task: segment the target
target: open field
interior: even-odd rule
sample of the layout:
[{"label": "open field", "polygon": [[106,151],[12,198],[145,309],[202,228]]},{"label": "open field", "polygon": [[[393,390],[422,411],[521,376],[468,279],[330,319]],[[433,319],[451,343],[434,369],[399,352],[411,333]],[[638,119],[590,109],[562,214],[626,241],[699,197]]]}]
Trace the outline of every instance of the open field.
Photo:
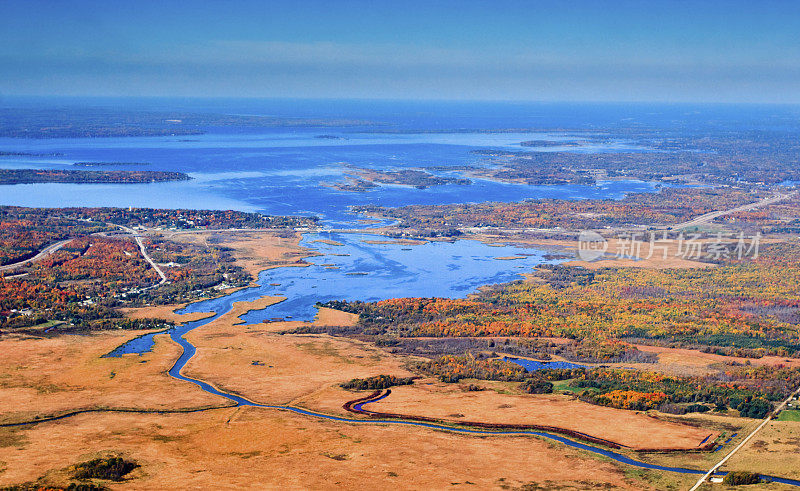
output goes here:
[{"label": "open field", "polygon": [[174,312],[185,307],[188,303],[181,303],[183,304],[164,305],[141,307],[122,308],[118,310],[126,317],[133,319],[138,319],[153,318],[162,319],[179,324],[203,319],[215,315],[211,313],[198,312],[179,314]]},{"label": "open field", "polygon": [[[590,269],[600,269],[606,267],[633,267],[659,269],[674,268],[707,268],[715,265],[694,260],[675,256],[678,251],[677,241],[666,246],[667,257],[665,258],[662,249],[656,250],[653,255],[649,257],[649,245],[644,235],[640,240],[644,241],[636,259],[616,257],[616,252],[622,249],[630,251],[630,244],[623,245],[623,241],[616,238],[608,238],[607,258],[589,262],[576,258],[563,263],[569,266],[580,266]],[[578,240],[537,238],[527,238],[513,235],[503,236],[484,234],[470,234],[466,237],[474,238],[489,243],[501,243],[518,244],[530,247],[539,247],[547,249],[551,249],[555,252],[574,257],[577,251],[578,245]]]},{"label": "open field", "polygon": [[800,410],[793,409],[795,410],[782,410],[777,420],[780,421],[787,421],[800,422]]},{"label": "open field", "polygon": [[83,336],[62,336],[44,339],[11,335],[0,339],[0,349],[4,361],[0,373],[0,422],[7,423],[27,420],[39,416],[49,416],[73,410],[102,407],[150,409],[177,409],[226,404],[223,399],[206,393],[195,387],[169,377],[166,372],[180,353],[180,348],[167,340],[166,336],[157,336],[154,350],[141,356],[127,355],[120,358],[101,358],[123,342],[143,333],[127,331],[117,332],[109,331]]},{"label": "open field", "polygon": [[164,238],[176,242],[186,242],[206,246],[210,244],[217,246],[232,248],[231,253],[235,260],[235,264],[241,267],[250,274],[253,278],[257,278],[260,272],[270,268],[286,266],[303,266],[302,259],[312,254],[298,245],[301,239],[299,234],[270,231],[202,231],[172,233],[166,232],[161,233]]},{"label": "open field", "polygon": [[[404,360],[388,354],[380,349],[358,341],[324,335],[283,335],[278,332],[301,322],[233,326],[221,319],[188,334],[187,338],[197,347],[197,354],[187,365],[183,372],[187,376],[204,380],[220,388],[246,397],[257,402],[272,404],[288,404],[300,398],[353,378],[389,373],[401,376],[411,376],[410,372],[402,367]],[[338,402],[339,407],[347,399]]]},{"label": "open field", "polygon": [[[67,466],[107,454],[121,454],[142,464],[123,486],[131,489],[234,487],[342,488],[370,481],[377,490],[401,485],[410,489],[442,488],[470,482],[482,487],[519,487],[527,483],[555,483],[583,488],[595,485],[639,489],[648,485],[635,476],[628,476],[616,465],[599,461],[581,452],[530,437],[484,438],[443,433],[420,428],[341,424],[273,410],[254,408],[222,408],[200,413],[166,414],[91,413],[31,426],[0,429],[0,486],[39,480],[39,484],[68,484]],[[3,421],[10,421],[82,407],[103,406],[174,408],[225,403],[220,398],[204,393],[191,384],[171,379],[165,373],[179,352],[167,338],[159,335],[153,353],[116,359],[99,357],[135,333],[126,332],[60,337],[45,340],[5,338],[0,348],[16,357],[4,369],[1,393]],[[284,403],[325,390],[348,378],[386,372],[406,375],[399,360],[363,343],[320,335],[281,335],[276,332],[292,324],[237,326],[238,317],[251,309],[262,308],[281,299],[266,297],[254,301],[236,303],[232,312],[191,334],[199,346],[198,366],[206,367],[217,361],[228,366],[208,381],[258,399]],[[352,316],[322,309],[318,323],[352,321]],[[264,366],[250,364],[255,349]],[[311,461],[316,472],[306,472]]]},{"label": "open field", "polygon": [[618,365],[654,370],[674,375],[702,375],[714,371],[714,367],[733,362],[744,364],[749,363],[755,366],[775,366],[779,365],[795,367],[800,367],[800,359],[774,356],[764,356],[760,358],[748,358],[732,356],[726,356],[710,353],[705,353],[699,350],[642,345],[635,345],[638,349],[645,352],[658,354],[658,364],[620,364]]},{"label": "open field", "polygon": [[794,421],[772,421],[765,427],[725,464],[723,470],[731,471],[736,470],[750,470],[757,469],[758,472],[796,479],[800,479],[800,422]]},{"label": "open field", "polygon": [[[494,383],[479,381],[474,382],[490,390],[465,392],[463,384],[446,384],[430,379],[422,379],[409,386],[394,387],[389,397],[366,406],[368,410],[433,417],[452,422],[467,421],[513,424],[534,424],[554,426],[573,430],[613,441],[632,448],[667,448],[696,449],[706,437],[715,438],[717,433],[710,430],[661,421],[641,413],[591,405],[565,395],[551,394],[534,395],[514,393],[513,384]],[[319,400],[321,406],[325,400]]]},{"label": "open field", "polygon": [[[415,428],[375,425],[351,425],[322,421],[284,412],[254,408],[232,408],[192,414],[170,415],[100,414],[78,416],[56,423],[47,423],[5,434],[0,467],[0,486],[30,481],[46,475],[44,483],[66,484],[64,467],[108,453],[117,453],[141,463],[142,467],[134,471],[129,482],[113,487],[131,489],[210,489],[214,488],[353,489],[368,483],[371,489],[458,489],[465,486],[487,489],[517,489],[528,483],[571,486],[577,489],[606,488],[641,489],[654,487],[634,475],[629,478],[619,466],[592,458],[581,452],[530,437],[469,437]],[[662,478],[683,488],[688,480],[671,475]]]}]

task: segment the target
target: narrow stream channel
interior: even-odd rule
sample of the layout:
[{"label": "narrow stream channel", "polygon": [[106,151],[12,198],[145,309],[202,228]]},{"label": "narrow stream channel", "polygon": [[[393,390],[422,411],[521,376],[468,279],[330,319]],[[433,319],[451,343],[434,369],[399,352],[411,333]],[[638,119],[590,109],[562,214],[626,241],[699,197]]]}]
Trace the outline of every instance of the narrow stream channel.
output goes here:
[{"label": "narrow stream channel", "polygon": [[[541,431],[521,430],[495,431],[452,426],[440,424],[390,419],[359,419],[334,416],[292,406],[260,404],[239,396],[222,391],[203,381],[184,376],[181,371],[196,352],[196,347],[184,337],[188,332],[208,324],[231,310],[233,302],[254,299],[271,292],[260,286],[239,291],[231,295],[193,304],[183,311],[200,312],[216,312],[212,317],[187,323],[166,331],[172,340],[182,346],[183,352],[168,372],[170,376],[196,385],[206,392],[228,399],[238,405],[288,411],[304,415],[343,423],[417,426],[463,434],[484,435],[532,435],[556,441],[571,447],[607,457],[615,461],[640,468],[686,474],[703,475],[706,471],[702,470],[665,466],[638,461],[620,453],[577,442],[562,436]],[[328,251],[345,251],[356,256],[347,262],[363,266],[364,258],[355,252],[366,249],[363,244],[354,245],[351,240],[339,235],[334,239],[343,243],[342,247],[326,244],[312,244],[322,255],[310,259],[314,265],[325,263],[325,256]],[[162,333],[153,333],[135,339],[117,348],[106,356],[120,356],[131,353],[143,353],[151,350],[154,336]],[[278,274],[285,281],[287,275],[309,275],[308,268],[281,268],[262,273],[258,282],[265,285]],[[795,480],[764,475],[763,478],[776,482],[800,487],[800,480]],[[488,256],[472,252],[466,256],[485,265]],[[492,250],[491,254],[509,254],[507,247],[497,248],[481,245]],[[264,318],[264,312],[269,312],[270,306],[263,312],[259,311],[257,318]],[[313,236],[302,241],[307,245],[317,237]],[[494,272],[493,279],[502,279],[504,275]],[[406,272],[402,264],[397,263],[392,266]],[[475,281],[475,276],[468,274],[468,284]],[[469,247],[474,248],[476,243],[472,241],[457,241],[470,242]],[[313,306],[313,302],[301,308],[305,310]],[[714,476],[723,476],[728,472],[718,472]],[[254,315],[244,315],[244,319],[252,319]],[[393,246],[381,245],[382,248],[400,248]],[[368,251],[369,257],[374,257],[374,251]],[[374,402],[374,400],[360,404],[362,406]],[[460,260],[465,256],[453,256]],[[292,281],[300,283],[293,276]],[[512,278],[517,273],[509,273]],[[295,303],[289,300],[288,305]],[[453,292],[459,292],[458,287]],[[299,315],[301,319],[307,316]]]}]

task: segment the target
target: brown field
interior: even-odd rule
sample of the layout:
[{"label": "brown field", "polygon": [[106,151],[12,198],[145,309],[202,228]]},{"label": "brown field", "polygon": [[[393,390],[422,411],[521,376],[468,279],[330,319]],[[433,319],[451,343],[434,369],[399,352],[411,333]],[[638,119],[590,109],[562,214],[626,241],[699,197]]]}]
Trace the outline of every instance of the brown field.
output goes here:
[{"label": "brown field", "polygon": [[324,307],[318,309],[318,313],[313,324],[319,326],[352,326],[356,324],[359,318],[358,314],[354,314],[341,311]]},{"label": "brown field", "polygon": [[[475,383],[491,389],[466,393],[461,384],[446,384],[430,379],[422,379],[409,386],[393,387],[391,396],[365,407],[375,411],[432,417],[455,423],[461,421],[476,421],[492,423],[549,425],[574,430],[613,441],[632,448],[671,448],[694,449],[709,435],[716,436],[716,431],[661,421],[641,413],[591,405],[577,400],[570,396],[554,394],[533,395],[513,393],[513,384],[494,383],[480,381]],[[318,406],[332,412],[334,401],[348,394],[344,390],[333,388],[301,402],[308,407]]]},{"label": "brown field", "polygon": [[751,470],[755,469],[766,474],[795,479],[800,479],[800,422],[784,421],[772,421],[755,436],[725,464],[723,470]]},{"label": "brown field", "polygon": [[332,240],[326,239],[318,239],[311,242],[314,243],[321,243],[333,246],[343,246],[344,244],[340,242]]},{"label": "brown field", "polygon": [[[649,252],[649,245],[643,244],[641,249],[641,253],[636,260],[630,259],[624,259],[615,257],[589,262],[577,259],[564,263],[565,265],[574,266],[582,266],[588,269],[599,269],[607,267],[630,267],[660,269],[677,268],[689,268],[702,269],[716,267],[716,265],[699,261],[676,257],[677,247],[677,243],[673,242],[667,249],[667,257],[664,259],[662,250],[656,250],[654,255],[649,258],[647,256]],[[614,238],[608,240],[608,250],[607,254],[614,256],[620,247],[623,247],[620,240]],[[571,246],[575,247],[574,241]]]},{"label": "brown field", "polygon": [[285,297],[271,296],[264,296],[250,301],[239,301],[233,303],[230,310],[215,320],[212,324],[217,324],[235,326],[244,322],[239,318],[251,311],[261,310],[285,300]]},{"label": "brown field", "polygon": [[235,264],[243,268],[256,279],[260,272],[274,267],[295,266],[303,266],[307,264],[302,260],[314,254],[312,252],[299,246],[301,238],[299,234],[285,237],[273,231],[199,231],[195,232],[163,233],[164,238],[172,241],[193,243],[205,246],[211,244],[232,248],[231,253],[235,260]]},{"label": "brown field", "polygon": [[[6,432],[0,460],[0,486],[32,481],[45,475],[40,484],[67,484],[66,466],[107,454],[120,454],[141,464],[126,483],[111,486],[116,489],[352,489],[366,486],[372,489],[443,489],[447,488],[518,489],[529,482],[578,489],[603,488],[643,489],[655,487],[635,477],[628,477],[617,465],[591,458],[582,452],[531,437],[468,437],[410,427],[339,424],[275,410],[252,408],[230,408],[201,413],[170,415],[114,414],[82,415],[55,423],[46,423],[12,433]],[[687,481],[679,480],[679,486],[684,487]],[[666,479],[681,479],[670,474]]]},{"label": "brown field", "polygon": [[[643,244],[637,260],[630,259],[612,258],[589,262],[577,259],[563,263],[567,265],[581,266],[591,269],[600,269],[606,267],[633,267],[658,269],[677,268],[710,268],[716,265],[675,256],[677,252],[677,243],[673,242],[667,248],[667,257],[663,258],[663,252],[658,248],[652,257],[648,258],[649,245]],[[613,255],[622,247],[621,241],[611,237],[608,241],[608,254]],[[545,241],[556,245],[560,245],[574,251],[577,247],[576,241]]]},{"label": "brown field", "polygon": [[[715,265],[674,256],[677,251],[677,242],[669,245],[667,251],[667,259],[663,258],[663,252],[657,248],[653,257],[647,258],[650,246],[646,243],[641,246],[640,255],[637,260],[612,257],[606,259],[589,262],[580,260],[576,258],[562,264],[572,266],[582,266],[588,269],[599,269],[607,267],[634,267],[660,269],[675,268],[704,268],[715,267]],[[535,239],[513,236],[503,236],[483,234],[472,234],[468,237],[487,243],[488,245],[509,243],[536,248],[543,248],[558,253],[574,256],[577,249],[577,240],[535,238]],[[621,245],[619,239],[609,238],[607,254],[613,256]]]},{"label": "brown field", "polygon": [[800,367],[800,359],[792,359],[775,356],[765,356],[761,358],[747,358],[704,353],[699,350],[642,345],[634,345],[641,351],[658,354],[658,364],[617,364],[621,366],[654,370],[675,375],[703,375],[715,371],[715,366],[720,366],[725,363],[735,362],[744,364],[748,362],[757,366],[762,365],[775,366],[779,365]]},{"label": "brown field", "polygon": [[[188,363],[183,372],[187,376],[199,378],[225,390],[241,395],[259,403],[276,404],[289,404],[296,400],[350,379],[388,373],[404,376],[412,374],[402,367],[402,360],[368,344],[344,338],[337,338],[326,335],[281,335],[280,330],[303,324],[299,322],[266,324],[232,327],[221,318],[219,322],[214,322],[188,334],[187,338],[198,348],[196,356]],[[329,314],[322,314],[323,320]]]},{"label": "brown field", "polygon": [[164,305],[142,307],[124,308],[118,309],[124,316],[133,319],[154,318],[167,320],[179,324],[203,319],[215,315],[212,313],[204,313],[200,312],[180,314],[175,313],[175,311],[185,307],[188,303]]},{"label": "brown field", "polygon": [[117,346],[141,333],[128,331],[111,331],[83,336],[65,335],[47,339],[18,336],[6,336],[0,340],[0,353],[4,353],[0,375],[0,422],[6,423],[29,420],[37,416],[47,416],[75,410],[102,407],[152,409],[174,409],[223,404],[224,400],[170,377],[166,373],[180,353],[180,348],[168,340],[166,336],[157,336],[154,350],[141,356],[127,355],[120,358],[100,358]]}]

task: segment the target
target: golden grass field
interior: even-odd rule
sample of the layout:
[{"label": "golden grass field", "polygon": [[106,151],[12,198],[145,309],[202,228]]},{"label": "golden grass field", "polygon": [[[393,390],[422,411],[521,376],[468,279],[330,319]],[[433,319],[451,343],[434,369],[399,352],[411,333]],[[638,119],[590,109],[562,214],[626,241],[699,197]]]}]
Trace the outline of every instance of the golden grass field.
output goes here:
[{"label": "golden grass field", "polygon": [[155,318],[167,320],[179,324],[204,319],[214,315],[214,313],[206,313],[200,312],[179,314],[174,312],[188,305],[185,303],[183,304],[125,308],[118,309],[126,317],[134,319]]},{"label": "golden grass field", "polygon": [[297,234],[286,236],[274,231],[198,231],[174,233],[165,232],[161,234],[166,239],[176,242],[194,243],[203,246],[213,245],[231,248],[231,253],[235,260],[235,264],[239,266],[256,278],[261,271],[275,267],[298,266],[304,266],[303,258],[313,255],[312,251],[299,247],[301,236]]},{"label": "golden grass field", "polygon": [[628,477],[615,465],[590,458],[576,451],[529,437],[475,438],[415,428],[374,425],[363,426],[334,423],[279,411],[254,408],[231,408],[200,413],[172,415],[104,414],[77,416],[61,422],[43,424],[15,433],[16,443],[2,449],[3,471],[0,475],[0,485],[31,481],[45,475],[51,484],[67,483],[64,467],[108,453],[121,454],[142,464],[126,483],[112,487],[131,489],[335,489],[365,487],[372,489],[458,489],[465,486],[483,489],[518,488],[527,483],[548,481],[581,489],[611,487],[641,490],[643,482]]},{"label": "golden grass field", "polygon": [[[97,412],[22,427],[0,428],[0,487],[34,481],[44,485],[67,485],[69,465],[105,455],[122,455],[142,464],[124,483],[109,485],[113,489],[228,489],[232,488],[287,489],[333,489],[363,487],[378,489],[523,489],[564,489],[687,489],[695,477],[636,469],[538,437],[461,435],[418,427],[335,422],[275,409],[229,406],[231,402],[166,374],[181,351],[166,335],[158,335],[152,353],[111,358],[100,357],[141,332],[115,331],[88,335],[39,338],[8,335],[0,339],[4,362],[0,368],[0,423],[16,422],[81,409],[101,408],[177,410],[220,406],[200,412],[166,414]],[[339,384],[352,378],[383,374],[411,376],[406,364],[412,359],[357,340],[320,334],[285,334],[287,330],[307,324],[299,321],[244,325],[238,317],[282,300],[275,297],[263,297],[250,302],[237,302],[230,312],[186,335],[198,351],[181,373],[262,404],[291,405],[337,415],[347,414],[341,404],[364,394],[340,389]],[[487,390],[465,393],[460,386],[423,378],[411,386],[395,387],[391,396],[369,407],[380,410],[435,417],[454,422],[461,420],[563,426],[635,447],[669,446],[694,449],[705,436],[725,431],[724,415],[700,421],[700,426],[688,426],[679,418],[657,419],[641,413],[588,405],[565,395],[523,395],[511,383],[477,382]],[[226,243],[242,246],[235,258],[254,270],[283,261],[295,265],[304,252],[293,239],[260,235]],[[714,460],[707,454],[657,456],[633,454],[634,458],[702,467]],[[126,316],[153,316],[183,323],[197,315],[177,316],[172,306],[127,310]],[[315,325],[352,325],[356,315],[320,308]],[[790,449],[796,434],[789,432],[778,443],[767,441],[768,448]],[[765,458],[744,452],[742,467],[753,465],[747,458]],[[185,234],[180,239],[203,240],[202,235]],[[777,458],[764,466],[781,466]]]},{"label": "golden grass field", "polygon": [[[0,428],[0,486],[43,479],[49,484],[65,484],[67,466],[105,454],[121,454],[143,464],[122,487],[140,489],[230,487],[337,488],[368,484],[378,489],[401,486],[411,489],[445,488],[471,482],[483,488],[516,488],[532,482],[584,489],[596,485],[638,489],[649,486],[640,474],[573,449],[531,437],[485,437],[456,435],[420,428],[335,423],[282,411],[254,408],[225,408],[193,413],[165,414],[91,413],[20,428]],[[383,373],[410,375],[402,366],[406,360],[365,343],[322,335],[287,335],[279,332],[301,323],[295,322],[241,326],[237,317],[252,309],[262,308],[280,299],[265,297],[254,301],[236,303],[232,312],[188,334],[199,350],[183,372],[262,403],[289,404],[342,414],[341,403],[358,396],[337,386],[348,379]],[[204,393],[193,385],[169,378],[165,373],[180,351],[166,336],[158,336],[153,352],[113,359],[98,357],[137,333],[123,332],[81,336],[64,336],[43,340],[6,338],[0,341],[2,352],[15,354],[12,363],[4,365],[1,394],[3,422],[15,421],[87,407],[109,407],[174,409],[227,404],[223,398]],[[466,410],[462,393],[439,388],[442,403],[431,408],[432,414],[453,412],[455,406],[479,416],[487,405],[521,404],[524,397],[489,391],[481,393],[488,401]],[[623,411],[610,410],[607,418],[629,417],[646,425],[647,431],[682,429]],[[355,320],[349,314],[322,309],[316,323],[343,323]],[[650,474],[646,477],[662,483],[682,482],[682,477]],[[540,409],[553,403],[544,398],[535,402]]]},{"label": "golden grass field", "polygon": [[113,331],[81,336],[65,335],[53,338],[38,338],[8,335],[0,339],[0,353],[4,354],[0,376],[0,422],[5,423],[28,420],[36,416],[50,416],[73,410],[103,407],[153,409],[174,409],[223,404],[223,400],[170,377],[166,373],[180,353],[180,347],[166,340],[166,335],[159,336],[153,351],[142,356],[130,355],[119,358],[101,358],[105,353],[141,333],[133,331]]},{"label": "golden grass field", "polygon": [[724,468],[728,470],[741,470],[758,469],[763,473],[796,479],[800,479],[800,422],[792,421],[772,421],[753,438],[747,444],[744,448],[734,455]]},{"label": "golden grass field", "polygon": [[[485,438],[453,435],[419,428],[342,424],[281,411],[255,408],[225,408],[196,413],[164,414],[90,413],[24,427],[0,429],[0,486],[43,479],[42,484],[67,484],[67,466],[105,454],[121,454],[143,464],[122,487],[137,489],[232,487],[335,488],[368,484],[377,489],[401,486],[411,489],[443,488],[471,482],[482,487],[517,487],[530,482],[552,481],[583,488],[593,483],[636,489],[640,483],[627,477],[615,464],[603,463],[576,451],[529,437]],[[171,379],[165,373],[179,352],[166,336],[158,336],[153,353],[111,359],[98,357],[137,333],[125,332],[83,336],[65,336],[44,340],[6,338],[0,342],[3,353],[14,353],[13,363],[5,364],[0,391],[4,423],[83,407],[184,408],[226,403],[224,399],[201,392],[194,385]],[[194,332],[201,356],[185,370],[194,377],[220,363],[227,367],[207,381],[263,402],[285,403],[326,390],[352,377],[387,372],[405,374],[400,361],[362,343],[316,335],[298,336],[276,334],[277,326],[236,326],[239,315],[277,300],[271,297],[236,304],[233,312]],[[348,315],[324,310],[318,322],[353,321]],[[273,368],[251,365],[251,354],[256,354]]]}]

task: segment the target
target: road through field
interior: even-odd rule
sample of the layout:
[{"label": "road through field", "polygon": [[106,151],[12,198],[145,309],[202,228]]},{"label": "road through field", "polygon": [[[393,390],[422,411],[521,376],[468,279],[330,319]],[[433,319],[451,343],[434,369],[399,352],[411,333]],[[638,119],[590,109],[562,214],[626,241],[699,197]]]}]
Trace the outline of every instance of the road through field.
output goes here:
[{"label": "road through field", "polygon": [[726,210],[714,211],[697,217],[691,220],[669,227],[672,230],[680,230],[709,223],[717,218],[731,214],[744,211],[750,211],[762,207],[771,205],[789,198],[797,194],[797,190],[783,194],[778,193],[774,195],[756,202]]},{"label": "road through field", "polygon": [[735,454],[742,448],[785,407],[792,398],[800,394],[800,388],[798,388],[772,412],[745,438],[720,461],[715,465],[698,480],[696,484],[692,487],[690,491],[695,491],[711,476],[715,474],[719,468],[723,465]]}]

